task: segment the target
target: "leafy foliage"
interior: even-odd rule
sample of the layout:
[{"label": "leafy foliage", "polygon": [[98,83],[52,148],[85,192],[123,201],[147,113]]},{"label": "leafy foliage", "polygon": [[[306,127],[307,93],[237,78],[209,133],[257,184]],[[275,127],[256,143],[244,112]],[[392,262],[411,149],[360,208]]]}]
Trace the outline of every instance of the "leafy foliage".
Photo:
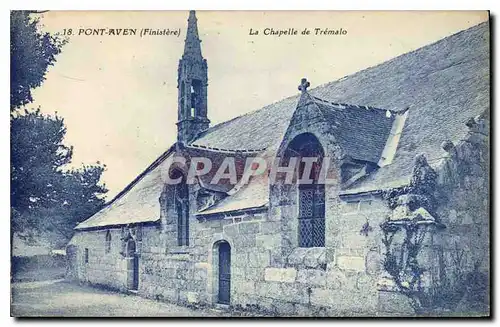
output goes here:
[{"label": "leafy foliage", "polygon": [[73,154],[73,148],[62,144],[67,131],[63,119],[57,116],[43,115],[39,109],[21,111],[20,107],[33,101],[31,91],[42,84],[48,67],[56,62],[56,56],[66,42],[57,36],[41,32],[38,18],[33,19],[28,11],[11,11],[11,102],[10,106],[11,140],[11,242],[14,234],[27,238],[42,232],[55,232],[67,239],[71,237],[73,228],[77,222],[89,217],[104,205],[104,196],[107,191],[106,187],[99,182],[105,167],[98,162],[94,165],[88,165],[75,169],[67,169]]},{"label": "leafy foliage", "polygon": [[[464,252],[455,243],[455,252],[451,253],[453,257],[453,264],[449,269],[445,269],[441,263],[439,279],[425,282],[422,279],[427,270],[420,264],[418,259],[425,237],[432,229],[431,225],[425,224],[419,224],[417,218],[404,224],[396,225],[388,221],[381,225],[384,235],[383,242],[386,250],[383,264],[385,271],[389,273],[399,292],[408,298],[416,314],[435,314],[441,310],[462,311],[471,311],[484,312],[488,302],[488,276],[479,270],[479,261],[475,262],[473,270],[466,271],[464,259]],[[402,233],[403,239],[401,243],[394,242],[394,238],[397,233]],[[460,302],[466,303],[465,308],[460,308]]]},{"label": "leafy foliage", "polygon": [[[473,271],[466,263],[464,249],[456,242],[454,251],[447,250],[447,257],[451,257],[452,261],[446,265],[442,249],[436,248],[432,250],[439,262],[438,266],[439,276],[435,273],[431,276],[428,263],[424,266],[419,261],[419,256],[423,246],[423,242],[427,234],[444,227],[437,218],[433,220],[425,219],[419,214],[414,213],[422,207],[433,217],[437,217],[435,210],[437,201],[436,193],[446,193],[450,190],[435,191],[439,186],[437,180],[437,174],[428,164],[424,156],[419,154],[416,158],[411,181],[409,186],[386,191],[383,196],[392,210],[403,209],[398,211],[398,215],[407,211],[407,215],[389,217],[381,226],[383,233],[382,241],[385,247],[384,268],[394,283],[396,291],[408,297],[416,314],[435,314],[443,310],[459,312],[487,312],[488,275],[479,271],[479,264],[477,260]],[[461,178],[454,178],[452,183],[460,185]],[[484,203],[482,198],[471,203]],[[460,166],[462,170],[465,165],[462,161]]]},{"label": "leafy foliage", "polygon": [[48,33],[42,33],[39,29],[39,18],[31,18],[28,11],[11,11],[10,16],[11,20],[10,33],[10,52],[11,56],[10,63],[11,67],[10,106],[11,111],[18,107],[29,103],[33,101],[31,91],[35,88],[40,86],[45,79],[45,74],[49,66],[54,64],[56,60],[56,56],[61,52],[61,48],[68,41]]},{"label": "leafy foliage", "polygon": [[63,119],[59,117],[43,116],[39,110],[30,112],[26,110],[24,114],[12,115],[11,122],[11,205],[13,216],[11,227],[14,232],[25,232],[30,229],[39,230],[43,229],[56,230],[66,236],[71,235],[71,229],[75,224],[77,219],[81,220],[92,214],[104,204],[103,195],[107,192],[106,187],[98,184],[105,167],[100,164],[64,171],[63,166],[70,163],[73,149],[62,144],[66,130]]},{"label": "leafy foliage", "polygon": [[[383,262],[384,268],[392,278],[401,293],[405,295],[409,298],[416,313],[420,313],[427,304],[428,300],[427,294],[422,285],[422,277],[425,271],[418,262],[418,255],[422,247],[422,244],[428,231],[428,225],[420,224],[418,219],[414,219],[406,222],[400,225],[396,225],[388,221],[380,225],[384,233],[384,237],[382,241],[386,249],[385,257]],[[403,234],[403,240],[401,244],[397,244],[393,242],[395,236],[400,230]]]}]

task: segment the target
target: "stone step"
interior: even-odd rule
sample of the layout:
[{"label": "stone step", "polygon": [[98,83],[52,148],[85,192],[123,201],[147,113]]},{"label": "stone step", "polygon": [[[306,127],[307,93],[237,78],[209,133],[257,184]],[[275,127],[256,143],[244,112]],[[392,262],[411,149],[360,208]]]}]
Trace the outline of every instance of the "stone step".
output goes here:
[{"label": "stone step", "polygon": [[226,304],[216,303],[214,306],[214,310],[219,311],[225,311],[229,310],[230,306]]}]

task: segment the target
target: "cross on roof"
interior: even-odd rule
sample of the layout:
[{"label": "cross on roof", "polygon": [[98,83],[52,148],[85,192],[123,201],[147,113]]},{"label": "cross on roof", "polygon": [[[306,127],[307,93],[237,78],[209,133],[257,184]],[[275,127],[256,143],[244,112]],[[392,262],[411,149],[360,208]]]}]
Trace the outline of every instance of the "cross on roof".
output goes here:
[{"label": "cross on roof", "polygon": [[302,78],[301,80],[301,84],[298,87],[299,90],[303,92],[307,91],[307,89],[310,85],[310,83],[306,78]]}]

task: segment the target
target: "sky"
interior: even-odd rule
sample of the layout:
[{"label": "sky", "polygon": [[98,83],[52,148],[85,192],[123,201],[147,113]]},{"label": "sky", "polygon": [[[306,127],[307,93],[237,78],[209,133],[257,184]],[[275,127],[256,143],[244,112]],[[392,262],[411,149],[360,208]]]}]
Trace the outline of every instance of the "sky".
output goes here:
[{"label": "sky", "polygon": [[[72,35],[46,76],[46,81],[33,92],[34,102],[28,108],[40,107],[43,113],[57,114],[65,119],[67,130],[65,145],[74,145],[73,167],[100,162],[108,166],[102,178],[109,190],[108,201],[175,142],[177,113],[177,65],[183,51],[188,11],[50,11],[40,15],[44,31],[61,34],[72,29]],[[213,125],[257,109],[295,94],[301,78],[306,77],[311,83],[311,88],[346,76],[426,45],[487,20],[487,11],[400,12],[328,11],[263,12],[227,11],[203,11],[197,13],[203,56],[208,60],[208,115]],[[137,28],[139,33],[142,28],[180,30],[180,36],[144,36],[78,35],[79,29],[103,29]],[[264,35],[265,28],[298,30],[298,35]],[[315,35],[315,28],[347,31],[346,35]],[[307,28],[311,31],[311,35],[301,35],[301,31]],[[249,30],[259,31],[259,35],[250,35]]]}]

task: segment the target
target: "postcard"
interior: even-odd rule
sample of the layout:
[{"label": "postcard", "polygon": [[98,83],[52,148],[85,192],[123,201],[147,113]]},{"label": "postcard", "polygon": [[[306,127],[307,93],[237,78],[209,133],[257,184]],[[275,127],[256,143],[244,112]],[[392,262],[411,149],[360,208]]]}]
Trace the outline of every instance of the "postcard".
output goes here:
[{"label": "postcard", "polygon": [[11,84],[10,88],[11,184],[11,316],[18,317],[490,317],[490,12],[486,11],[191,11],[11,11]]}]

